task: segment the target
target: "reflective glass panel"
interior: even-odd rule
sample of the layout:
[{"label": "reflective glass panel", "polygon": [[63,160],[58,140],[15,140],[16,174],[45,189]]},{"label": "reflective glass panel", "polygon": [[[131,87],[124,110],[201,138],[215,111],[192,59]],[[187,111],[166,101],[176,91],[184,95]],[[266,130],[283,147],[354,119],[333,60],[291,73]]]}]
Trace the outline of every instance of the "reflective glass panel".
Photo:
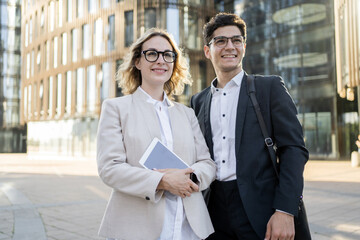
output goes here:
[{"label": "reflective glass panel", "polygon": [[108,46],[108,51],[111,51],[115,49],[115,15],[110,15],[108,18],[108,29],[109,27],[108,36],[108,43],[107,48]]},{"label": "reflective glass panel", "polygon": [[89,112],[93,112],[95,111],[96,97],[96,66],[94,65],[92,65],[87,68],[87,110]]},{"label": "reflective glass panel", "polygon": [[125,13],[125,47],[127,47],[131,45],[133,41],[133,11],[128,11],[126,12]]}]

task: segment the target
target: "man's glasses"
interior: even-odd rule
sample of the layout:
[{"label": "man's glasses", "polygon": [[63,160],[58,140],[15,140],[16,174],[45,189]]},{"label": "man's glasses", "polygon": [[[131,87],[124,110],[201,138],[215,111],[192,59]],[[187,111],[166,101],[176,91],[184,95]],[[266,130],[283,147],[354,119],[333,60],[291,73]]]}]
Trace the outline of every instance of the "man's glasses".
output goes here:
[{"label": "man's glasses", "polygon": [[169,63],[173,63],[176,59],[177,53],[169,50],[167,50],[162,52],[154,50],[146,50],[141,53],[144,54],[145,58],[148,62],[154,62],[158,60],[159,56],[159,54],[162,54],[162,56],[165,62]]},{"label": "man's glasses", "polygon": [[229,38],[234,46],[234,47],[238,47],[242,46],[245,42],[245,37],[240,35],[236,35],[231,37],[219,36],[215,37],[208,43],[208,47],[209,46],[214,43],[217,47],[221,48],[225,47],[228,43]]}]

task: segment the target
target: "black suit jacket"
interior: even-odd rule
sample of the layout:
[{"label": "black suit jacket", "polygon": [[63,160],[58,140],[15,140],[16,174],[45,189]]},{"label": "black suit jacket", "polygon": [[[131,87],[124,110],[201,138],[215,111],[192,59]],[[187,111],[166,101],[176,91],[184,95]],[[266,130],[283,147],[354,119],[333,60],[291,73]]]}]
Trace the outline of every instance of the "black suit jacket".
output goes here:
[{"label": "black suit jacket", "polygon": [[[303,174],[304,166],[308,159],[308,152],[305,147],[302,128],[297,118],[297,111],[293,101],[287,90],[280,76],[263,76],[257,75],[255,79],[256,95],[270,136],[276,144],[279,161],[279,181],[278,181],[270,159],[252,103],[247,92],[247,74],[245,73],[242,80],[237,109],[235,135],[236,167],[237,183],[242,201],[249,220],[257,234],[261,237],[265,237],[266,224],[276,209],[284,211],[297,216],[299,199],[302,194],[303,186]],[[210,108],[212,95],[209,87],[191,98],[191,106],[198,118],[200,127],[204,135],[213,159],[213,144],[210,119]]]}]

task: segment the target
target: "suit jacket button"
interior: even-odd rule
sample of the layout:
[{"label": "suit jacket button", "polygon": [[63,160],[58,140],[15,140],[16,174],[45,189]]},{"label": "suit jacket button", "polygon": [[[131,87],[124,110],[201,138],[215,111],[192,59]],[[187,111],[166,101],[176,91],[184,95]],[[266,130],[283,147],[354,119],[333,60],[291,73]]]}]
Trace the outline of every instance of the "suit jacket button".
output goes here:
[{"label": "suit jacket button", "polygon": [[150,199],[147,195],[145,199],[147,200],[151,200]]}]

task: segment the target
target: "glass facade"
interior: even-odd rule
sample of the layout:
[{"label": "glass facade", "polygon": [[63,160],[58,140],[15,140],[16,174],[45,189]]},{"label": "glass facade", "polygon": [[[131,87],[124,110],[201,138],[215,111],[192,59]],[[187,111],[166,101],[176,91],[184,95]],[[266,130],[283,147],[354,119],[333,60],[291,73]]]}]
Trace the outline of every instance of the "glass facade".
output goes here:
[{"label": "glass facade", "polygon": [[354,108],[351,103],[346,103],[343,107],[344,102],[339,101],[336,91],[336,68],[334,18],[334,0],[326,0],[306,1],[302,0],[282,1],[265,1],[236,0],[232,1],[215,1],[217,11],[231,11],[242,17],[247,24],[247,40],[246,55],[243,62],[244,68],[248,73],[270,75],[274,74],[282,76],[288,89],[294,100],[299,112],[298,116],[303,126],[306,145],[310,152],[311,158],[322,159],[348,157],[352,149],[349,144],[354,138],[347,133],[352,130],[349,123],[359,120],[352,113]]},{"label": "glass facade", "polygon": [[[0,1],[0,153],[26,152],[26,126],[20,125],[20,109],[21,73],[21,12],[20,1]],[[32,29],[28,28],[29,36],[33,36]],[[30,75],[30,64],[28,69]],[[32,23],[32,18],[28,20]]]}]

